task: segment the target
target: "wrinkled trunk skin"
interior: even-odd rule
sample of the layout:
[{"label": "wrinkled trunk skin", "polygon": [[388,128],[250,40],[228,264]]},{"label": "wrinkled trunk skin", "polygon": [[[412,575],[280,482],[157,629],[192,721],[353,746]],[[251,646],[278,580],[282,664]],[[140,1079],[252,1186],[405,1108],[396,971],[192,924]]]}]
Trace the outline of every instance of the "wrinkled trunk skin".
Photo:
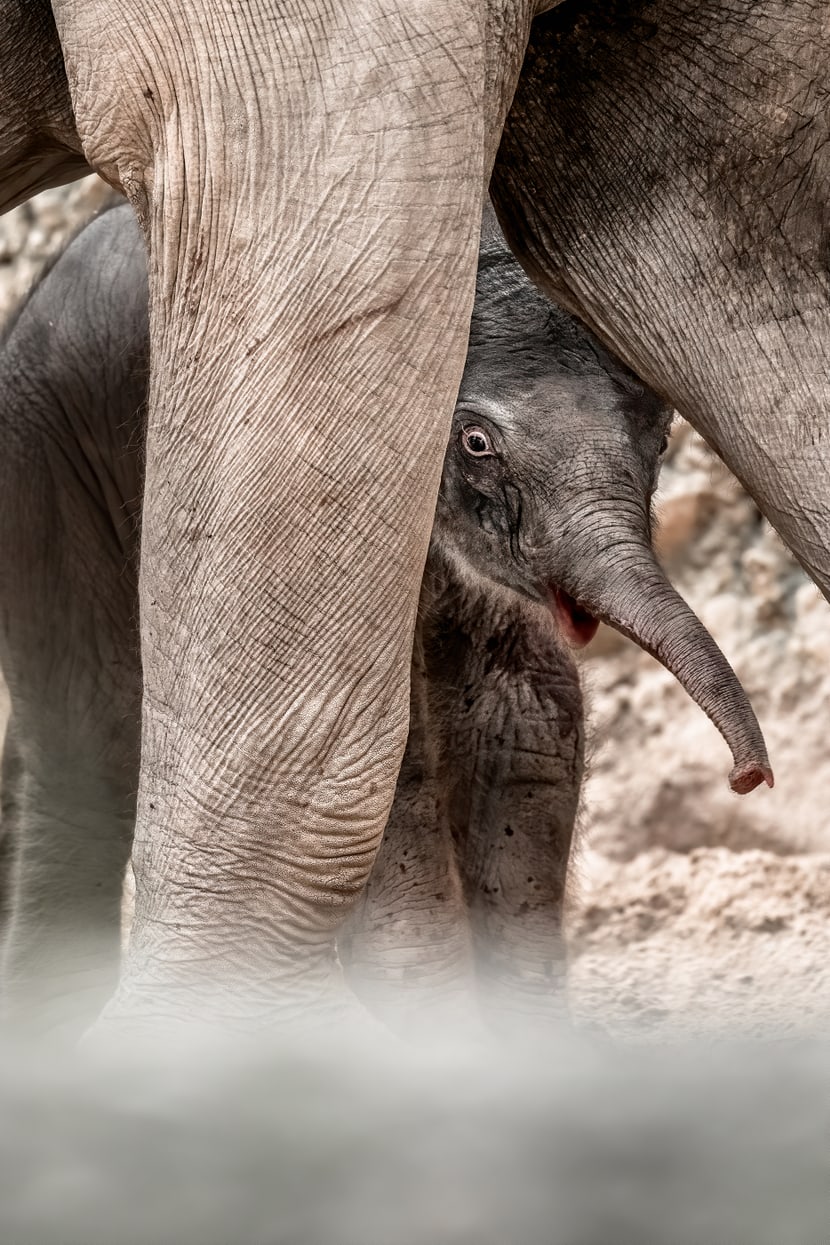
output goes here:
[{"label": "wrinkled trunk skin", "polygon": [[74,123],[61,50],[48,0],[0,0],[0,31],[3,37],[0,52],[0,212],[5,212],[40,191],[77,179],[90,171],[83,154]]},{"label": "wrinkled trunk skin", "polygon": [[603,526],[602,507],[599,503],[568,519],[567,528],[583,537],[570,548],[566,560],[552,572],[556,583],[594,616],[632,639],[669,669],[717,727],[732,751],[734,764],[728,780],[735,793],[746,794],[762,783],[773,786],[773,777],[760,727],[742,685],[708,631],[672,586],[654,557],[646,532],[626,531],[616,522]]},{"label": "wrinkled trunk skin", "polygon": [[530,16],[521,6],[472,8],[466,3],[371,3],[346,10],[319,3],[206,6],[187,0],[54,0],[76,119],[88,162],[128,193],[148,238],[152,346],[140,590],[144,691],[142,759],[135,846],[136,919],[122,985],[108,1015],[200,1013],[202,977],[225,990],[222,1013],[260,1021],[309,1015],[339,992],[333,937],[368,876],[390,806],[408,727],[408,675],[415,611],[449,420],[463,365],[474,286],[480,201],[520,62]]},{"label": "wrinkled trunk skin", "polygon": [[537,21],[493,176],[495,206],[510,243],[534,279],[583,318],[640,375],[687,417],[740,479],[825,595],[830,597],[830,439],[826,436],[830,403],[827,197],[830,174],[826,68],[830,57],[830,27],[826,7],[803,0],[660,0],[638,3],[574,0]]}]

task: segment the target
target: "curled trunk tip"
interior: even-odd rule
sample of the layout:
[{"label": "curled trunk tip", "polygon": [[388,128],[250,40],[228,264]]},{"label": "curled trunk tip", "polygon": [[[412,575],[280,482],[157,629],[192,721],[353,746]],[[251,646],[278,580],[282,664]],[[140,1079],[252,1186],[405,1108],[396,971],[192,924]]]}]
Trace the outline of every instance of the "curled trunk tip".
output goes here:
[{"label": "curled trunk tip", "polygon": [[553,608],[559,617],[568,612],[566,631],[582,632],[590,615],[611,625],[653,655],[674,675],[720,731],[732,752],[733,764],[728,783],[734,792],[744,795],[764,783],[772,789],[774,780],[761,730],[742,684],[710,634],[667,579],[644,535],[634,534],[626,550],[617,543],[607,543],[608,551],[581,562],[573,558],[551,596]]},{"label": "curled trunk tip", "polygon": [[735,765],[729,776],[729,784],[732,790],[739,794],[746,794],[764,782],[770,788],[774,788],[774,776],[771,768],[768,763]]}]

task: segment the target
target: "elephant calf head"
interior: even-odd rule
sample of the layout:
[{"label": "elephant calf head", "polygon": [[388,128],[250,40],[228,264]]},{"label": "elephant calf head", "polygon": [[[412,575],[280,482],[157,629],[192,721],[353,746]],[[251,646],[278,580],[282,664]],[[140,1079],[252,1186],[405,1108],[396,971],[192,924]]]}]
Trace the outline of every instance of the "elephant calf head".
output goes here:
[{"label": "elephant calf head", "polygon": [[637,642],[672,672],[720,730],[733,752],[732,789],[742,794],[773,778],[761,731],[742,686],[713,639],[667,580],[651,549],[651,502],[671,420],[671,410],[649,391],[570,316],[539,295],[513,259],[489,210],[485,217],[469,352],[446,456],[433,540],[457,565],[550,607],[567,642],[578,648],[592,640],[601,619]]}]

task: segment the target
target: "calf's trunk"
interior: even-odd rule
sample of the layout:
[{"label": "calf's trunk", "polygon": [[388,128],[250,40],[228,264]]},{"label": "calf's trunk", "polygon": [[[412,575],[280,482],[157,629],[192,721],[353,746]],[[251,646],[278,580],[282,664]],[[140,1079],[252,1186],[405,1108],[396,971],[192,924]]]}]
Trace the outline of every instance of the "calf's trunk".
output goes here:
[{"label": "calf's trunk", "polygon": [[[764,782],[772,788],[774,780],[761,730],[743,687],[713,638],[666,578],[645,538],[641,541],[633,537],[625,544],[606,542],[603,554],[572,559],[556,577],[557,587],[564,590],[579,607],[624,634],[661,662],[676,678],[717,727],[732,751],[734,765],[729,777],[730,787],[742,795]],[[560,614],[566,607],[559,592],[555,597],[555,608]]]}]

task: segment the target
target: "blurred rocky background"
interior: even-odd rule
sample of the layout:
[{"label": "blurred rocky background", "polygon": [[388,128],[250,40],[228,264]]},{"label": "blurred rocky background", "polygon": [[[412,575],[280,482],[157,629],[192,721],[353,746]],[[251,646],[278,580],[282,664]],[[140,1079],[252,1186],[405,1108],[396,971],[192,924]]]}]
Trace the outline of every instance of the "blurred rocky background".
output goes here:
[{"label": "blurred rocky background", "polygon": [[86,220],[113,198],[114,192],[98,177],[89,177],[69,186],[45,192],[0,219],[0,319],[4,322],[46,262],[58,252]]},{"label": "blurred rocky background", "polygon": [[[689,427],[678,420],[662,477],[658,501],[661,552],[673,580],[719,642],[749,692],[767,739],[777,786],[737,798],[726,786],[731,756],[718,733],[665,670],[617,633],[603,627],[583,663],[591,723],[591,757],[569,913],[572,1007],[580,1023],[658,1037],[690,1028],[712,1033],[732,1028],[824,1029],[830,1015],[830,820],[823,800],[830,774],[830,610],[737,483]],[[112,193],[101,181],[93,177],[64,189],[47,192],[0,220],[0,320],[5,320],[41,266]]]}]

